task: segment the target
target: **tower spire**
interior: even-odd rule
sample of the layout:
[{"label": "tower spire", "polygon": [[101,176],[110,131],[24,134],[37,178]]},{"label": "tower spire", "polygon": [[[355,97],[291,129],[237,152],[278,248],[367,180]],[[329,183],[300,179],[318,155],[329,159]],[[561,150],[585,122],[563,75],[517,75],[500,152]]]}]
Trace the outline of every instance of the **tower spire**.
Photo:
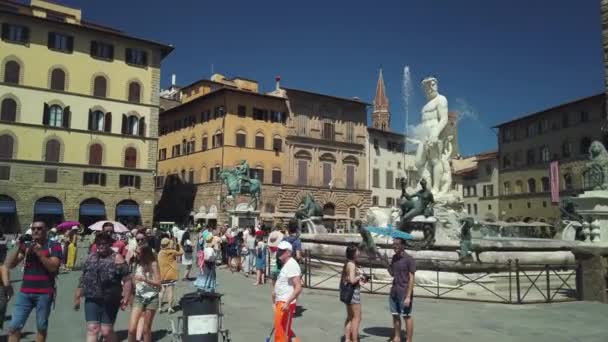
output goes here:
[{"label": "tower spire", "polygon": [[374,101],[374,109],[372,115],[372,126],[377,129],[388,131],[390,124],[390,120],[389,101],[386,95],[385,86],[384,82],[383,77],[382,69],[380,69],[379,74]]}]

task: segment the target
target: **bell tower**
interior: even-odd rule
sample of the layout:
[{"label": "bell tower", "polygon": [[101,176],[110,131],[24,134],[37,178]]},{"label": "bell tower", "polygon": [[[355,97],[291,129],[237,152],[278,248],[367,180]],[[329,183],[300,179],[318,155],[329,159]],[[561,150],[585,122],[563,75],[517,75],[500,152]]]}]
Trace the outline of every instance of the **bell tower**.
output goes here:
[{"label": "bell tower", "polygon": [[389,101],[386,95],[385,91],[385,87],[383,77],[382,70],[380,69],[376,90],[374,101],[374,108],[372,114],[372,127],[384,131],[390,131],[390,120]]}]

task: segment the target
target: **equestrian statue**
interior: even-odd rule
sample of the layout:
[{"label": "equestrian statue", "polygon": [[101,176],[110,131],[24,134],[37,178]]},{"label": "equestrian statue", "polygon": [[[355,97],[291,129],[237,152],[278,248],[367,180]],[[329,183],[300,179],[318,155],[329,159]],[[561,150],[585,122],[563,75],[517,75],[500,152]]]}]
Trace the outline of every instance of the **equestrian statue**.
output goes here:
[{"label": "equestrian statue", "polygon": [[249,178],[249,166],[246,160],[242,160],[235,168],[228,168],[219,172],[219,176],[221,180],[228,188],[228,196],[247,195],[251,197],[250,206],[253,206],[254,210],[257,210],[258,204],[261,196],[261,181],[255,178]]}]

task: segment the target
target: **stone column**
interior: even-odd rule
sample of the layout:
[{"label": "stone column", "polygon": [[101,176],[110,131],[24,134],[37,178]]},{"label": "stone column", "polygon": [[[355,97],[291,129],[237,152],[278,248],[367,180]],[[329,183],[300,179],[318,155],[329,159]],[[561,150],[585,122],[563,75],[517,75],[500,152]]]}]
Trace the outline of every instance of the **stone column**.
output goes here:
[{"label": "stone column", "polygon": [[575,256],[576,261],[579,266],[576,276],[576,285],[578,298],[585,301],[598,301],[604,303],[608,303],[607,285],[608,277],[608,247],[582,246],[573,249],[572,252]]}]

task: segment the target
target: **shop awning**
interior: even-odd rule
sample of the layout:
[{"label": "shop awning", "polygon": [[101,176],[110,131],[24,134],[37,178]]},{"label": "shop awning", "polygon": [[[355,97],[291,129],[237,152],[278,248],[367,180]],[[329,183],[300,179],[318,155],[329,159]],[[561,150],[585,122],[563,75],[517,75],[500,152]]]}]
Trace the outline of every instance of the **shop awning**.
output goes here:
[{"label": "shop awning", "polygon": [[104,205],[100,204],[82,204],[80,207],[80,215],[83,216],[106,216],[105,207]]},{"label": "shop awning", "polygon": [[196,213],[194,216],[194,220],[202,220],[206,219],[206,216],[208,216],[204,213]]},{"label": "shop awning", "polygon": [[16,206],[15,201],[0,201],[0,214],[15,214],[16,212]]},{"label": "shop awning", "polygon": [[61,203],[53,202],[37,202],[35,205],[34,210],[34,214],[58,215],[63,215],[63,210],[62,205]]},{"label": "shop awning", "polygon": [[217,213],[208,213],[207,215],[206,213],[206,218],[209,219],[217,219]]},{"label": "shop awning", "polygon": [[135,205],[130,205],[122,204],[117,206],[116,212],[116,216],[140,216],[139,206]]}]

